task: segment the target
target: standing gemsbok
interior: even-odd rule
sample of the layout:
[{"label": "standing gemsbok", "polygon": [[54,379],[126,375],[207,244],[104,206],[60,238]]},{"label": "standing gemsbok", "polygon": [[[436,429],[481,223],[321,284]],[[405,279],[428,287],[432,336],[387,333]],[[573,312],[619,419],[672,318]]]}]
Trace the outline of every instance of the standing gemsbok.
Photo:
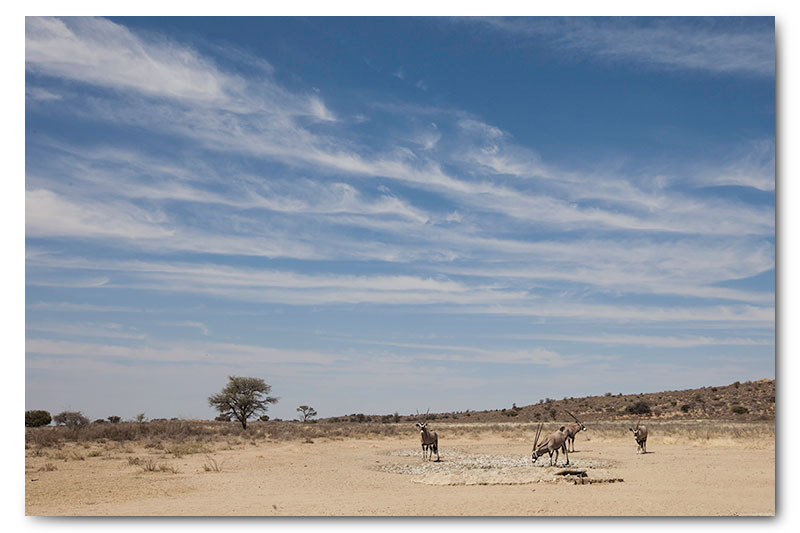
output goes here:
[{"label": "standing gemsbok", "polygon": [[576,434],[581,431],[586,431],[585,425],[581,422],[570,412],[566,411],[575,421],[577,423],[571,423],[566,426],[567,444],[571,442],[572,446],[572,452],[575,452],[574,443]]},{"label": "standing gemsbok", "polygon": [[555,451],[555,462],[557,462],[559,450],[563,450],[566,460],[565,466],[569,464],[568,452],[566,446],[566,441],[565,426],[563,426],[557,431],[550,434],[539,444],[539,439],[543,425],[541,422],[537,428],[532,453],[532,462],[535,463],[539,456],[543,455],[548,452],[550,459],[550,466],[553,466],[553,454]]},{"label": "standing gemsbok", "polygon": [[[428,459],[428,460],[432,459],[432,454],[436,452],[437,458],[437,463],[440,459],[438,449],[438,433],[429,431],[427,427],[427,422],[425,417],[422,422],[416,424],[420,431],[420,436],[423,456],[423,460]],[[429,408],[425,416],[429,413]]]},{"label": "standing gemsbok", "polygon": [[644,453],[646,454],[646,442],[648,434],[647,427],[639,424],[638,420],[635,427],[630,427],[629,430],[633,432],[635,439],[637,443],[637,454]]}]

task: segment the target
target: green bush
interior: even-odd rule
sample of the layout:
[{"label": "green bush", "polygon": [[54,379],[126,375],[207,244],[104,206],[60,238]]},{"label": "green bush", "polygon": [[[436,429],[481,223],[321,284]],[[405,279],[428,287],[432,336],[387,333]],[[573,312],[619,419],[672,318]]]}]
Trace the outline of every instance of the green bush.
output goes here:
[{"label": "green bush", "polygon": [[738,405],[732,407],[732,412],[739,415],[748,413],[748,409],[745,407]]},{"label": "green bush", "polygon": [[625,411],[630,414],[643,415],[647,415],[651,414],[651,409],[648,403],[643,401],[640,401],[626,407]]},{"label": "green bush", "polygon": [[25,412],[25,427],[37,427],[49,425],[52,421],[50,413],[46,411],[42,410],[31,410]]}]

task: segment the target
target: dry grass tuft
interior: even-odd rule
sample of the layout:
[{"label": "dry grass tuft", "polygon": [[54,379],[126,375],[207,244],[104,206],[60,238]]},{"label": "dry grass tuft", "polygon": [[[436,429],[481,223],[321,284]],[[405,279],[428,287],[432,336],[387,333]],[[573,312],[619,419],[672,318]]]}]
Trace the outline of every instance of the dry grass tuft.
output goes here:
[{"label": "dry grass tuft", "polygon": [[221,472],[222,468],[221,464],[217,462],[214,458],[209,455],[205,455],[207,460],[203,465],[204,471],[211,472]]},{"label": "dry grass tuft", "polygon": [[158,469],[157,461],[152,458],[145,458],[138,464],[144,472],[154,472]]}]

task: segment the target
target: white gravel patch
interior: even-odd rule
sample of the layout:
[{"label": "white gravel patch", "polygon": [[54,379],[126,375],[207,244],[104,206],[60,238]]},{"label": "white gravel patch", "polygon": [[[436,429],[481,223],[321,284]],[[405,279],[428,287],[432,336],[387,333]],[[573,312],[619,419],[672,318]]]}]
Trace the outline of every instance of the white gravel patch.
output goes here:
[{"label": "white gravel patch", "polygon": [[[564,476],[556,476],[555,473],[563,469],[565,460],[562,453],[559,457],[558,466],[549,466],[548,456],[540,457],[536,463],[532,463],[530,456],[510,456],[468,453],[457,449],[440,450],[441,461],[423,461],[420,450],[401,450],[390,452],[390,456],[410,458],[409,460],[390,464],[381,465],[375,468],[381,471],[414,476],[413,482],[434,485],[510,485],[564,481]],[[609,463],[592,459],[584,459],[571,456],[569,469],[585,470],[588,476],[596,479],[607,478],[611,476]]]}]

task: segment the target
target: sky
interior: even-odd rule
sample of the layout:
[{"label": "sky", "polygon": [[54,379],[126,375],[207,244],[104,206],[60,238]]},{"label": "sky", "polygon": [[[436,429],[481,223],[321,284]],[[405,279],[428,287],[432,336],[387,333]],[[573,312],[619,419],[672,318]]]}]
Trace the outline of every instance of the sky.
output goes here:
[{"label": "sky", "polygon": [[206,398],[221,390],[230,375],[262,377],[279,399],[268,415],[291,420],[300,404],[314,406],[321,416],[478,410],[531,404],[547,398],[672,390],[775,377],[775,26],[772,18],[27,18],[25,26],[25,409],[80,410],[88,416],[214,418]]}]

